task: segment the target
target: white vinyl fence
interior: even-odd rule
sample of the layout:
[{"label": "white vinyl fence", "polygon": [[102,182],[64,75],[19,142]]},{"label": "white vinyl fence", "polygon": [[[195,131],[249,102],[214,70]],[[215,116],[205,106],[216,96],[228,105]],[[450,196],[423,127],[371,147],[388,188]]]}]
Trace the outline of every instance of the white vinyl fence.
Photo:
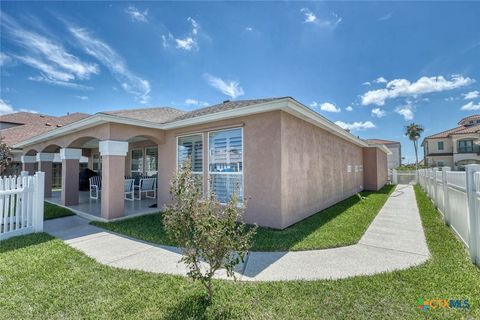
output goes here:
[{"label": "white vinyl fence", "polygon": [[465,172],[450,171],[449,167],[425,169],[419,170],[418,180],[423,190],[427,193],[443,216],[444,220],[454,231],[469,250],[473,261],[480,266],[480,165],[467,165]]},{"label": "white vinyl fence", "polygon": [[417,180],[417,175],[416,170],[409,170],[407,171],[403,170],[399,170],[393,169],[392,172],[392,183],[395,184],[416,184]]},{"label": "white vinyl fence", "polygon": [[33,176],[20,176],[0,177],[0,240],[2,240],[15,236],[36,232],[43,232],[44,202],[44,172],[38,172]]}]

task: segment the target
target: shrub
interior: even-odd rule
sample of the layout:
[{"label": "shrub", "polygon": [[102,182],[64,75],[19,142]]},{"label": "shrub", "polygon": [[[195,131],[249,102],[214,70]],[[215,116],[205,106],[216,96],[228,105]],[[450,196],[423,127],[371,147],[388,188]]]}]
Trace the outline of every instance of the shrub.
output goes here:
[{"label": "shrub", "polygon": [[182,247],[184,255],[181,260],[188,266],[188,276],[195,280],[200,281],[207,291],[207,300],[211,302],[213,295],[212,277],[220,269],[226,269],[227,276],[235,278],[235,266],[244,261],[257,227],[249,228],[243,223],[242,218],[245,207],[239,203],[237,196],[233,194],[228,204],[224,206],[219,203],[214,194],[208,193],[202,199],[202,193],[199,182],[192,174],[190,162],[185,162],[171,181],[170,190],[174,203],[166,207],[164,218],[164,225],[168,236]]}]

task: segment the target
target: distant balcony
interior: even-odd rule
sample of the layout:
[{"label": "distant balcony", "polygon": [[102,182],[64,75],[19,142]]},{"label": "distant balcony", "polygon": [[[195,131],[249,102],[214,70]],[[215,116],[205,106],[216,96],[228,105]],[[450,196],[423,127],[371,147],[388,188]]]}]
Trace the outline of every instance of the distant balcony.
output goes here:
[{"label": "distant balcony", "polygon": [[480,153],[480,146],[478,145],[472,145],[474,146],[458,147],[457,152],[458,153]]}]

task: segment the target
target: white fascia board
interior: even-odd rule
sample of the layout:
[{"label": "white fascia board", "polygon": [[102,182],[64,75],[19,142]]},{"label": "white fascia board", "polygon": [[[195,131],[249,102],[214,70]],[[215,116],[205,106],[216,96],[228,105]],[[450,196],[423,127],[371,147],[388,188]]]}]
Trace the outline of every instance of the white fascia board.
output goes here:
[{"label": "white fascia board", "polygon": [[52,162],[54,160],[55,154],[53,153],[37,153],[36,158],[37,161],[42,162],[40,161]]},{"label": "white fascia board", "polygon": [[364,147],[368,146],[367,142],[359,138],[358,138],[316,112],[292,99],[289,99],[287,107],[284,111],[288,112],[319,127],[336,135],[359,146]]},{"label": "white fascia board", "polygon": [[21,157],[21,162],[25,164],[26,163],[36,163],[37,161],[36,156],[28,156],[24,155],[22,156]]},{"label": "white fascia board", "polygon": [[99,125],[105,123],[116,123],[151,128],[156,128],[161,129],[161,126],[157,123],[152,122],[148,121],[126,118],[117,116],[105,114],[96,114],[92,116],[72,123],[37,136],[33,138],[18,143],[13,146],[15,148],[23,148],[29,145],[42,142],[51,139],[67,134]]},{"label": "white fascia board", "polygon": [[81,149],[67,148],[61,148],[60,151],[60,159],[63,160],[80,160],[82,157],[82,151]]}]

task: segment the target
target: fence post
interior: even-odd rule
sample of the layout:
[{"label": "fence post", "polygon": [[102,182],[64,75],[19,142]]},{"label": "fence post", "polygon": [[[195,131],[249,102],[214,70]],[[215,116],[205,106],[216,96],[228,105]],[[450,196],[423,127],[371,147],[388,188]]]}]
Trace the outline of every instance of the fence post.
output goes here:
[{"label": "fence post", "polygon": [[397,170],[396,169],[392,169],[392,182],[394,185],[398,184]]},{"label": "fence post", "polygon": [[465,165],[466,173],[467,199],[468,207],[469,229],[469,245],[470,253],[472,261],[478,265],[480,265],[480,222],[480,214],[476,208],[476,194],[474,182],[474,176],[475,172],[480,172],[480,165],[477,164]]},{"label": "fence post", "polygon": [[34,232],[43,232],[44,207],[44,185],[45,173],[38,171],[35,175],[35,179],[33,197],[34,204],[33,207],[34,211],[33,212],[34,217],[33,218],[33,226]]},{"label": "fence post", "polygon": [[432,169],[432,199],[435,206],[438,210],[438,201],[437,188],[436,173],[438,170],[438,168],[436,167]]},{"label": "fence post", "polygon": [[442,182],[444,198],[443,209],[443,214],[445,222],[448,227],[450,224],[450,218],[448,215],[448,206],[449,206],[447,178],[447,171],[451,171],[451,168],[447,166],[443,167],[442,168]]}]

